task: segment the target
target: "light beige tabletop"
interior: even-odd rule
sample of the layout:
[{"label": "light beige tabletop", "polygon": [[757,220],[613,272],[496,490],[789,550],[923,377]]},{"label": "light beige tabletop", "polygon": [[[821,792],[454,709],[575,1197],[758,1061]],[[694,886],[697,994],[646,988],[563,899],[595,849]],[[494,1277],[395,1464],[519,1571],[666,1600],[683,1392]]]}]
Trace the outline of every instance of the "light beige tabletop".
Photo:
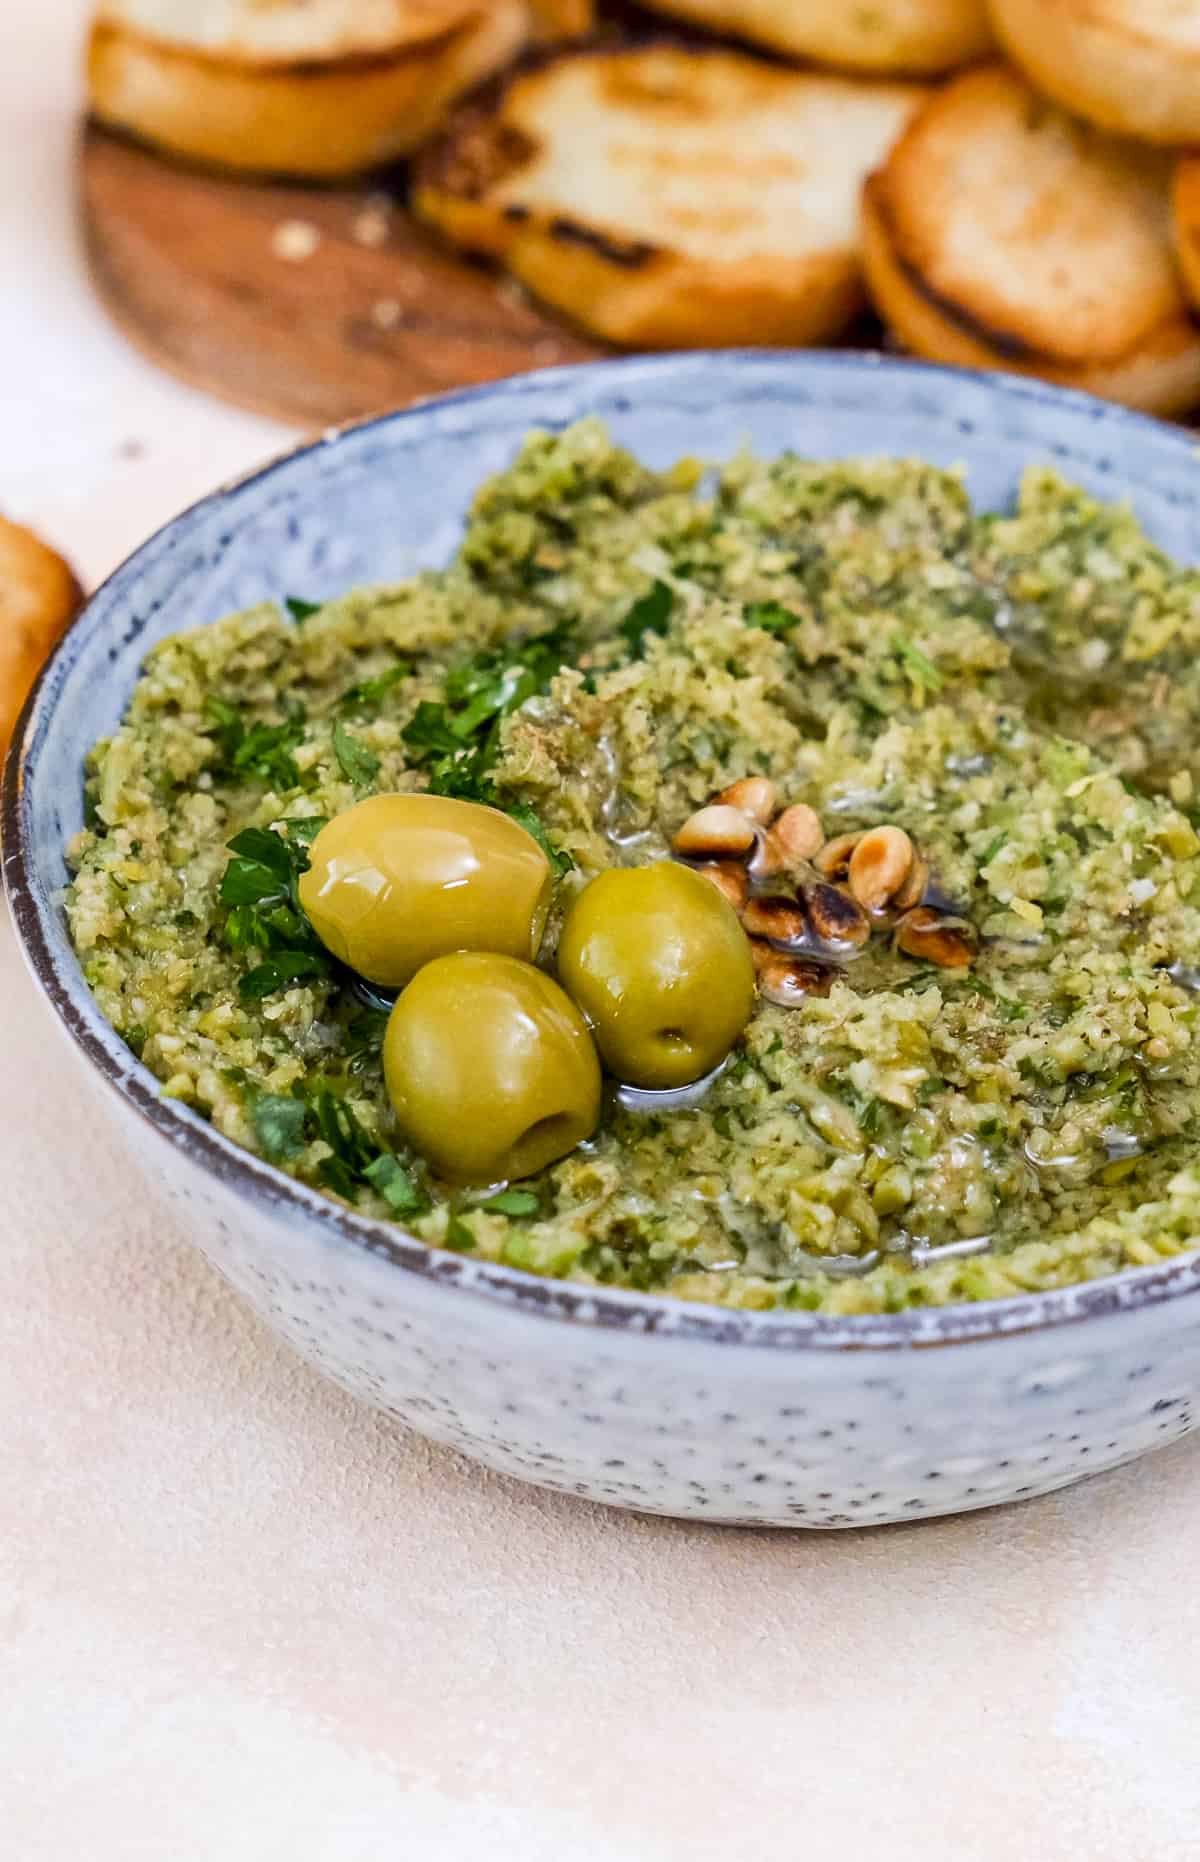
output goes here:
[{"label": "light beige tabletop", "polygon": [[[0,910],[0,1856],[7,1862],[341,1862],[662,1862],[805,1857],[805,1862],[1178,1862],[1200,1856],[1199,1444],[1186,1443],[1132,1468],[1017,1510],[860,1534],[788,1535],[704,1528],[609,1513],[502,1481],[370,1414],[319,1381],[242,1308],[111,1146],[102,1105],[22,971]],[[71,232],[68,174],[81,0],[4,0],[0,44],[0,505],[39,523],[93,580],[174,508],[279,444],[278,431],[176,389],[127,353],[90,304]]]}]

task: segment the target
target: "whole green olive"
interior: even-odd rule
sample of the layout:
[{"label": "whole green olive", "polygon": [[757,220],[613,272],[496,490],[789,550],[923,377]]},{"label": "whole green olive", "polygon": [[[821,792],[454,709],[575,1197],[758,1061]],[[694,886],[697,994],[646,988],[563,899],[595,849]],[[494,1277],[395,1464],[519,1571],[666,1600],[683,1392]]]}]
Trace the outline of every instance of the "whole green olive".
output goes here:
[{"label": "whole green olive", "polygon": [[544,928],[553,884],[549,860],[528,831],[498,809],[438,795],[393,793],[366,798],[329,822],[316,836],[310,850],[310,865],[299,881],[299,900],[319,938],[335,956],[368,980],[386,988],[402,988],[426,962],[452,951],[470,949],[494,951],[525,959],[535,957]]},{"label": "whole green olive", "polygon": [[383,1050],[385,1082],[402,1133],[440,1176],[460,1183],[485,1184],[530,1176],[570,1151],[594,1132],[600,1112],[601,1072],[593,1041],[582,1015],[555,981],[533,965],[502,955],[463,951],[428,963],[401,993],[388,1021]]},{"label": "whole green olive", "polygon": [[604,1063],[619,1080],[645,1088],[669,1089],[695,1081],[716,1066],[737,1039],[752,1011],[756,981],[749,943],[728,900],[705,876],[675,862],[612,870],[600,874],[580,893],[567,914],[558,949],[558,971],[565,988],[587,1015]]}]

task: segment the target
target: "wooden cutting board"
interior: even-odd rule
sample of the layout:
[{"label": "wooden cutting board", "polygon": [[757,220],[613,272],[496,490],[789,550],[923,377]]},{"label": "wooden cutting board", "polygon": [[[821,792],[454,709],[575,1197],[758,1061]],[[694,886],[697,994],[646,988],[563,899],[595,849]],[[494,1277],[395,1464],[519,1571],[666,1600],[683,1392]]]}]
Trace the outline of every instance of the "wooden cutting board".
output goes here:
[{"label": "wooden cutting board", "polygon": [[179,166],[94,126],[87,126],[79,144],[79,184],[86,251],[94,285],[123,332],[154,361],[198,388],[302,428],[319,428],[408,403],[415,399],[541,367],[595,358],[607,352],[534,306],[512,282],[450,254],[422,231],[384,183],[329,189],[220,177]]}]

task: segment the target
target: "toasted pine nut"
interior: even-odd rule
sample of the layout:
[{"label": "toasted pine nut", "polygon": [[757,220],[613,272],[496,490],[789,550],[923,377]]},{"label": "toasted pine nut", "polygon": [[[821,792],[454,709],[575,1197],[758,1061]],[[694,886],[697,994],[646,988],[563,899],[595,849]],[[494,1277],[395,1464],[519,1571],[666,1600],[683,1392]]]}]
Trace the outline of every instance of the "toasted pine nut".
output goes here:
[{"label": "toasted pine nut", "polygon": [[823,829],[817,813],[806,804],[795,804],[784,810],[762,837],[752,861],[752,870],[757,877],[772,877],[783,872],[794,871],[811,860],[824,841]]},{"label": "toasted pine nut", "polygon": [[696,870],[713,883],[740,915],[746,904],[749,882],[745,867],[741,864],[733,861],[718,861],[700,865]]},{"label": "toasted pine nut", "polygon": [[756,973],[761,973],[767,964],[773,960],[778,954],[770,944],[764,939],[752,936],[748,939]]},{"label": "toasted pine nut", "polygon": [[759,969],[759,988],[764,999],[782,1007],[798,1007],[811,995],[828,996],[834,978],[833,972],[817,964],[774,953]]},{"label": "toasted pine nut", "polygon": [[789,898],[776,896],[749,899],[742,916],[743,927],[750,936],[770,939],[780,943],[798,943],[803,939],[807,930],[806,916],[798,902]]},{"label": "toasted pine nut", "polygon": [[848,874],[850,857],[862,836],[861,832],[836,836],[825,843],[813,856],[813,863],[824,878],[833,881],[844,881]]},{"label": "toasted pine nut", "polygon": [[898,826],[882,826],[867,831],[858,841],[851,853],[848,865],[848,883],[854,898],[869,912],[878,913],[884,910],[908,879],[914,861],[914,849],[908,834]]},{"label": "toasted pine nut", "polygon": [[930,883],[930,869],[928,861],[914,848],[914,856],[908,877],[890,901],[893,910],[904,913],[922,903]]},{"label": "toasted pine nut", "polygon": [[860,948],[868,942],[870,935],[870,921],[855,900],[829,883],[818,883],[805,889],[804,899],[812,929],[821,940],[832,945]]},{"label": "toasted pine nut", "polygon": [[720,804],[710,804],[693,814],[676,834],[673,844],[675,853],[689,859],[711,861],[744,858],[755,844],[756,834],[754,823],[738,808]]},{"label": "toasted pine nut", "polygon": [[759,826],[766,827],[774,817],[778,806],[778,794],[776,786],[769,778],[759,776],[739,779],[721,792],[715,799],[716,804],[738,808]]},{"label": "toasted pine nut", "polygon": [[897,925],[894,940],[897,948],[905,954],[941,967],[960,968],[969,966],[975,953],[975,933],[965,920],[947,918],[926,907],[917,907],[906,914]]}]

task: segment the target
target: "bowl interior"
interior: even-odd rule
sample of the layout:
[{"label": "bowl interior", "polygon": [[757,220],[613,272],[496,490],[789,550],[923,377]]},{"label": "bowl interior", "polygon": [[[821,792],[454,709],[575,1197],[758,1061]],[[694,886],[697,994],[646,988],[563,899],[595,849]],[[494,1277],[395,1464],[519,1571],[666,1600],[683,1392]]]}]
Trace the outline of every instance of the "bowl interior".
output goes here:
[{"label": "bowl interior", "polygon": [[[146,650],[166,636],[268,598],[329,598],[356,583],[393,580],[450,558],[476,485],[509,461],[527,428],[561,428],[584,414],[600,414],[618,439],[654,465],[691,453],[719,461],[746,443],[767,456],[789,449],[820,458],[887,453],[965,467],[972,497],[980,508],[1006,508],[1027,465],[1048,462],[1105,499],[1128,499],[1159,544],[1183,561],[1200,559],[1200,462],[1191,436],[1109,405],[1024,381],[849,354],[746,352],[628,359],[523,377],[395,414],[329,436],[212,495],[151,538],[97,593],[50,663],[9,757],[3,818],[5,872],[23,941],[64,1019],[111,1079],[152,1081],[95,1010],[68,942],[58,901],[67,876],[62,848],[82,822],[81,767],[88,748],[118,722]],[[165,1119],[183,1127],[197,1115],[158,1103]]]}]

